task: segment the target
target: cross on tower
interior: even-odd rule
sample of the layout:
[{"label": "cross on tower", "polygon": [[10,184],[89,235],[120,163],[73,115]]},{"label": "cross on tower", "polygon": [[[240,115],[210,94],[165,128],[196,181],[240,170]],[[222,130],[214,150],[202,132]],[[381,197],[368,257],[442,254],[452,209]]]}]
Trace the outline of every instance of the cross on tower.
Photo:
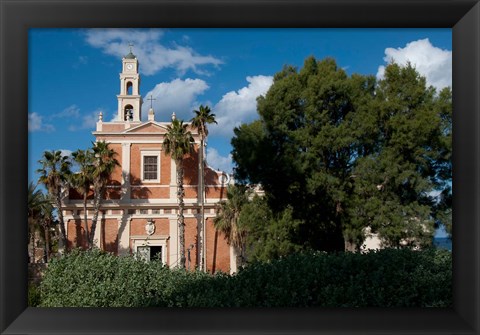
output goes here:
[{"label": "cross on tower", "polygon": [[134,46],[133,43],[129,42],[130,52],[131,54],[132,52],[132,47]]},{"label": "cross on tower", "polygon": [[153,95],[151,95],[149,99],[148,97],[147,100],[150,100],[151,104],[151,108],[153,108],[153,100],[157,100],[151,96]]}]

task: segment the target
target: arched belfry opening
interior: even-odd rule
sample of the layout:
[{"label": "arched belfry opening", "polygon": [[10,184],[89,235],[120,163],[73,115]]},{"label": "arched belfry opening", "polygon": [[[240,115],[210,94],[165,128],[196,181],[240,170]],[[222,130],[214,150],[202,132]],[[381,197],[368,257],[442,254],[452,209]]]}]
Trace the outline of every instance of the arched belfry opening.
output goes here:
[{"label": "arched belfry opening", "polygon": [[134,112],[133,106],[128,104],[124,108],[124,121],[133,121],[133,110]]},{"label": "arched belfry opening", "polygon": [[120,74],[120,93],[117,97],[118,101],[118,111],[117,109],[118,120],[124,122],[141,122],[141,115],[142,99],[139,91],[140,79],[140,75],[138,72],[138,61],[135,55],[130,50],[129,54],[122,58],[122,71]]}]

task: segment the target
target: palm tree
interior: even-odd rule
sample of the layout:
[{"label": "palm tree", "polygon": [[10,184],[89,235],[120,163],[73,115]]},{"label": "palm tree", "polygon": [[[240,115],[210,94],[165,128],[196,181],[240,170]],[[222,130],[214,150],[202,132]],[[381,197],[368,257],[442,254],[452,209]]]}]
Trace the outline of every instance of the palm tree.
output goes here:
[{"label": "palm tree", "polygon": [[48,262],[50,258],[50,250],[51,246],[50,237],[50,230],[55,224],[55,220],[53,216],[53,211],[54,207],[53,207],[51,199],[46,195],[42,193],[42,196],[44,199],[43,205],[41,207],[41,214],[39,218],[41,228],[43,228],[45,251],[46,262]]},{"label": "palm tree", "polygon": [[184,156],[192,151],[193,144],[193,138],[191,134],[187,129],[188,125],[183,123],[183,121],[177,119],[173,119],[171,125],[167,125],[167,132],[164,139],[163,147],[167,155],[170,155],[176,164],[177,195],[179,206],[177,221],[179,228],[180,254],[180,267],[185,268],[186,259],[185,254],[185,239],[184,232],[185,232],[183,211],[184,209],[184,203],[183,199],[184,195],[183,179],[184,175],[183,160]]},{"label": "palm tree", "polygon": [[39,162],[42,167],[36,171],[40,174],[39,180],[46,188],[53,201],[53,204],[57,211],[58,219],[60,227],[60,237],[66,251],[67,247],[67,239],[62,209],[62,201],[69,186],[69,180],[71,173],[70,169],[71,164],[67,156],[62,155],[61,151],[57,150],[58,151],[44,151],[42,158]]},{"label": "palm tree", "polygon": [[32,248],[31,253],[30,263],[35,263],[36,245],[36,233],[39,227],[38,220],[39,216],[41,212],[41,208],[44,204],[45,200],[41,191],[36,189],[36,185],[30,182],[28,186],[28,223],[30,242]]},{"label": "palm tree", "polygon": [[97,221],[101,205],[106,188],[111,175],[116,167],[121,165],[119,163],[115,158],[116,152],[108,147],[108,143],[104,141],[94,142],[92,148],[94,157],[93,161],[92,180],[94,191],[94,215],[93,215],[91,228],[88,237],[88,245],[93,246],[94,239]]},{"label": "palm tree", "polygon": [[43,228],[43,237],[45,247],[46,261],[48,262],[50,255],[50,229],[54,222],[52,200],[41,191],[36,189],[36,185],[29,183],[28,190],[28,217],[29,227],[32,249],[32,257],[31,262],[35,263],[36,245],[36,234],[40,228]]},{"label": "palm tree", "polygon": [[249,199],[252,192],[248,187],[240,185],[229,185],[227,189],[227,200],[223,201],[218,204],[217,214],[214,220],[214,227],[225,235],[228,244],[234,247],[241,260],[241,265],[245,259],[246,233],[246,230],[239,225],[239,217],[243,206],[249,202]]},{"label": "palm tree", "polygon": [[199,238],[198,239],[199,243],[198,247],[199,253],[199,268],[204,271],[204,242],[203,244],[204,236],[204,212],[205,182],[204,184],[205,176],[204,168],[205,166],[204,156],[205,140],[208,135],[208,131],[207,124],[217,123],[215,119],[215,114],[212,114],[210,108],[207,106],[200,105],[199,110],[194,110],[195,117],[191,119],[192,127],[197,129],[201,139],[200,148],[198,151],[199,159],[199,181],[201,189],[200,197],[201,209],[201,219],[197,229]]},{"label": "palm tree", "polygon": [[83,209],[84,217],[85,233],[87,245],[87,249],[89,246],[89,235],[87,215],[87,200],[91,187],[93,183],[94,159],[93,151],[89,149],[85,150],[80,150],[80,149],[72,153],[72,157],[74,162],[78,165],[79,171],[72,175],[72,184],[83,197]]}]

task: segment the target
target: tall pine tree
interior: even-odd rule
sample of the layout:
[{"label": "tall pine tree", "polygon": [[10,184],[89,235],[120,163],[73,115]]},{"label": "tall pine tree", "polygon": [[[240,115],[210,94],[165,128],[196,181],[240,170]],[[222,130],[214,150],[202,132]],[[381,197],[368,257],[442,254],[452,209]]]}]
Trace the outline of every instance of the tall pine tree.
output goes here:
[{"label": "tall pine tree", "polygon": [[275,216],[290,207],[292,219],[300,223],[283,238],[303,249],[327,250],[358,249],[365,237],[365,228],[369,227],[383,238],[385,245],[396,246],[428,243],[432,237],[434,214],[446,212],[432,196],[435,190],[448,193],[448,177],[451,173],[451,102],[448,89],[437,95],[433,88],[426,87],[425,81],[412,66],[389,65],[386,69],[385,79],[377,83],[373,76],[348,75],[331,59],[319,61],[310,56],[300,71],[288,66],[275,75],[273,84],[265,96],[258,99],[259,120],[235,129],[235,136],[232,140],[237,179],[244,182],[259,183],[263,186],[268,204]]}]

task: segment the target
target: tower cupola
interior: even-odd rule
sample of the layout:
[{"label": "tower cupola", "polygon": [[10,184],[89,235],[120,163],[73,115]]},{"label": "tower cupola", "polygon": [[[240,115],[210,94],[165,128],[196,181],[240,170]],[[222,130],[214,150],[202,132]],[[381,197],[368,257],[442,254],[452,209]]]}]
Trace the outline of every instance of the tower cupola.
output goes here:
[{"label": "tower cupola", "polygon": [[117,97],[118,101],[118,107],[117,120],[121,122],[141,122],[141,107],[143,102],[139,91],[140,81],[140,76],[138,71],[139,65],[137,58],[132,51],[132,45],[130,45],[130,52],[122,58],[122,71],[120,74],[120,93]]}]

